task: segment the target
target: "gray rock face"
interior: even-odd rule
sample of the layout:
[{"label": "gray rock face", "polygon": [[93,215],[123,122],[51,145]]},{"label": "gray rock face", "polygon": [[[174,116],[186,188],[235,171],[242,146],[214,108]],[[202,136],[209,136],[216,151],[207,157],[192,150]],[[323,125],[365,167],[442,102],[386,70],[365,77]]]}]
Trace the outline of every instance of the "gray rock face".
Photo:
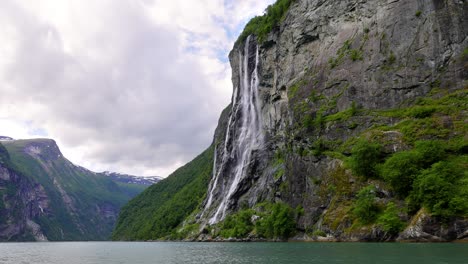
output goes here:
[{"label": "gray rock face", "polygon": [[[462,87],[467,74],[462,65],[456,62],[456,58],[468,44],[468,7],[465,1],[332,1],[309,1],[296,1],[291,8],[283,24],[274,34],[270,34],[266,47],[261,50],[261,90],[265,104],[262,113],[266,120],[265,125],[272,134],[284,129],[288,120],[285,87],[290,87],[299,80],[312,77],[315,85],[297,91],[299,99],[303,93],[311,91],[331,96],[343,93],[337,101],[337,110],[345,110],[354,102],[367,109],[382,109],[395,107],[427,93],[435,81],[445,87],[456,89]],[[234,81],[237,62],[232,57]],[[343,54],[346,50],[355,51],[355,56]]]},{"label": "gray rock face", "polygon": [[[320,224],[330,205],[330,197],[321,197],[319,183],[327,180],[331,174],[339,172],[347,178],[349,173],[342,170],[341,161],[318,154],[301,156],[302,149],[317,143],[314,139],[323,138],[330,141],[345,141],[373,125],[372,117],[363,116],[358,120],[361,125],[356,128],[348,129],[354,124],[343,122],[305,132],[297,129],[299,121],[302,117],[297,109],[306,106],[309,116],[330,115],[354,107],[366,109],[387,109],[410,105],[419,97],[426,95],[434,88],[441,87],[453,90],[460,89],[467,86],[468,66],[459,58],[468,44],[468,2],[459,0],[433,1],[392,0],[385,1],[369,0],[298,0],[293,3],[280,26],[274,29],[261,45],[252,37],[249,50],[254,51],[259,44],[258,80],[258,95],[260,102],[260,113],[264,136],[262,147],[252,153],[245,176],[241,180],[228,206],[228,212],[234,212],[244,205],[252,206],[261,201],[285,201],[292,207],[303,206],[304,214],[298,221],[298,230],[319,226],[328,231],[329,235],[351,240],[389,240],[388,236],[377,230],[352,238],[343,236],[343,230],[350,227],[352,223],[344,222],[334,228]],[[233,87],[241,87],[242,58],[238,53],[244,53],[245,43],[238,43],[230,53]],[[389,131],[383,135],[390,143],[384,147],[387,154],[407,149],[398,131]],[[219,204],[226,189],[231,186],[229,178],[234,176],[228,172],[221,175],[224,179],[214,191],[213,204]],[[237,134],[236,127],[218,127],[215,138],[218,146],[222,146],[227,135]],[[240,118],[231,110],[224,123],[230,118],[235,120]],[[207,223],[212,214],[208,213],[201,217],[200,222]],[[277,155],[282,153],[283,165],[276,165]],[[388,199],[392,194],[382,189],[382,199]],[[222,156],[218,150],[216,166],[221,166]],[[391,124],[395,121],[390,118],[381,120],[384,124]],[[255,56],[252,51],[248,56]]]},{"label": "gray rock face", "polygon": [[468,237],[468,221],[461,219],[455,219],[448,223],[442,224],[440,220],[430,216],[423,208],[419,213],[415,215],[410,224],[403,232],[401,232],[397,239],[398,241],[421,242],[445,242],[455,240],[466,240]]},{"label": "gray rock face", "polygon": [[46,162],[53,161],[61,158],[62,154],[59,149],[55,141],[54,140],[46,139],[39,139],[28,143],[24,149],[24,152],[33,157],[37,159],[42,160]]},{"label": "gray rock face", "polygon": [[[32,220],[42,216],[47,217],[50,212],[49,207],[50,201],[43,187],[38,184],[34,185],[26,178],[18,174],[11,170],[4,167],[0,164],[0,190],[6,190],[7,194],[2,192],[2,200],[3,208],[0,208],[2,215],[0,223],[0,241],[30,240],[34,239],[37,241],[47,241],[47,237],[43,233],[40,226]],[[11,191],[12,187],[17,190],[14,193]]]}]

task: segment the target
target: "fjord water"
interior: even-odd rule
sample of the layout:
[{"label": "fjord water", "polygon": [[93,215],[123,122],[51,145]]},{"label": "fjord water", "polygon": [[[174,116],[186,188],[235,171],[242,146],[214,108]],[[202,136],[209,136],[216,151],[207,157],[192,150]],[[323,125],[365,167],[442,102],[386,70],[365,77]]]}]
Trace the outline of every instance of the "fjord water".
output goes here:
[{"label": "fjord water", "polygon": [[5,264],[64,264],[110,264],[120,263],[124,264],[169,263],[254,263],[258,264],[293,263],[397,263],[401,264],[410,263],[423,263],[428,264],[437,263],[464,264],[468,263],[468,244],[409,244],[387,243],[211,243],[141,242],[58,242],[56,243],[0,243],[0,263]]}]

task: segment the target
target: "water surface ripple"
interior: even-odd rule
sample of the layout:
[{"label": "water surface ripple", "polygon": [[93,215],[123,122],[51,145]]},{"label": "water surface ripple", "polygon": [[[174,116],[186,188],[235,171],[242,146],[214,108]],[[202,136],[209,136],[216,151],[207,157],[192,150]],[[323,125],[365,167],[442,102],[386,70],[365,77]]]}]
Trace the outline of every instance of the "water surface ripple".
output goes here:
[{"label": "water surface ripple", "polygon": [[383,264],[387,263],[410,264],[422,263],[427,264],[457,263],[464,264],[468,263],[468,244],[422,244],[372,243],[188,243],[166,242],[52,242],[50,243],[0,243],[0,263],[5,264],[110,264],[133,264],[162,263],[167,264],[178,263],[251,263],[262,264],[289,263],[357,263],[376,263]]}]

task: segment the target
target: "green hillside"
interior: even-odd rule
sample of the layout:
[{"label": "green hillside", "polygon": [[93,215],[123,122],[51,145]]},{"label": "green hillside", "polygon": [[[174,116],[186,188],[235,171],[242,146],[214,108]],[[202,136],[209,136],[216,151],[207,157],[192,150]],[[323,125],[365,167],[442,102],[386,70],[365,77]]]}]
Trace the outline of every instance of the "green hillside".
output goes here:
[{"label": "green hillside", "polygon": [[122,208],[115,230],[112,236],[112,240],[144,240],[157,239],[176,235],[176,228],[200,205],[206,193],[212,170],[213,158],[213,147],[211,146],[196,158],[184,166],[180,168],[168,177],[157,184],[150,187]]}]

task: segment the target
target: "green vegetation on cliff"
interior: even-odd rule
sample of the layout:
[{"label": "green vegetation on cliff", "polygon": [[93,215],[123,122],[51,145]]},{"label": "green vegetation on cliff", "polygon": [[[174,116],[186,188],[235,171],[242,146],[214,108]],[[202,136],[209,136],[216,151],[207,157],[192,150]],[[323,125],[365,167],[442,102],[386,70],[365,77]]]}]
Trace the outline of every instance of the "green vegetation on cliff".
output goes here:
[{"label": "green vegetation on cliff", "polygon": [[269,33],[281,22],[290,6],[295,0],[277,0],[275,3],[267,7],[263,16],[257,16],[253,18],[248,22],[243,31],[236,42],[237,43],[243,42],[249,35],[256,35],[259,41],[262,42],[264,41],[268,33]]},{"label": "green vegetation on cliff", "polygon": [[375,202],[376,197],[375,190],[374,186],[370,185],[362,189],[357,193],[356,198],[353,209],[353,213],[362,223],[366,224],[371,223],[375,221],[379,212],[379,208]]},{"label": "green vegetation on cliff", "polygon": [[364,140],[360,140],[352,149],[352,155],[348,162],[350,167],[356,175],[365,177],[370,178],[377,176],[378,172],[377,171],[376,166],[382,158],[382,146],[377,143],[370,143]]},{"label": "green vegetation on cliff", "polygon": [[265,202],[257,205],[252,209],[244,209],[227,216],[224,220],[213,227],[215,237],[230,238],[244,238],[252,234],[259,238],[274,239],[287,239],[296,232],[296,212],[289,205],[280,202],[276,203],[269,203]]},{"label": "green vegetation on cliff", "polygon": [[201,203],[206,194],[212,171],[213,161],[213,147],[210,147],[192,161],[177,170],[165,179],[147,189],[122,208],[117,224],[112,236],[112,240],[150,240],[159,239],[172,236],[176,236],[176,229]]},{"label": "green vegetation on cliff", "polygon": [[[330,172],[329,176],[335,179],[324,179],[318,183],[323,191],[321,195],[326,199],[331,199],[330,207],[324,218],[324,225],[333,230],[350,220],[354,223],[345,230],[350,234],[371,226],[379,227],[389,234],[396,235],[406,225],[402,216],[412,217],[422,208],[444,223],[457,218],[468,218],[468,149],[466,115],[468,96],[467,88],[449,92],[436,87],[427,96],[419,98],[414,102],[395,109],[375,110],[357,109],[353,115],[347,115],[346,119],[329,118],[341,115],[349,110],[322,115],[306,121],[313,124],[317,118],[324,120],[322,125],[309,128],[305,126],[297,126],[294,132],[302,136],[311,134],[320,134],[323,128],[339,124],[351,131],[365,125],[359,123],[367,119],[372,119],[372,125],[362,128],[344,141],[331,139],[323,134],[317,141],[322,142],[321,153],[314,152],[317,144],[311,144],[298,150],[298,154],[325,156],[343,161],[344,167],[339,174]],[[310,111],[304,107],[296,107],[295,111]],[[351,129],[348,124],[356,124]],[[338,175],[345,180],[337,180]]]}]

